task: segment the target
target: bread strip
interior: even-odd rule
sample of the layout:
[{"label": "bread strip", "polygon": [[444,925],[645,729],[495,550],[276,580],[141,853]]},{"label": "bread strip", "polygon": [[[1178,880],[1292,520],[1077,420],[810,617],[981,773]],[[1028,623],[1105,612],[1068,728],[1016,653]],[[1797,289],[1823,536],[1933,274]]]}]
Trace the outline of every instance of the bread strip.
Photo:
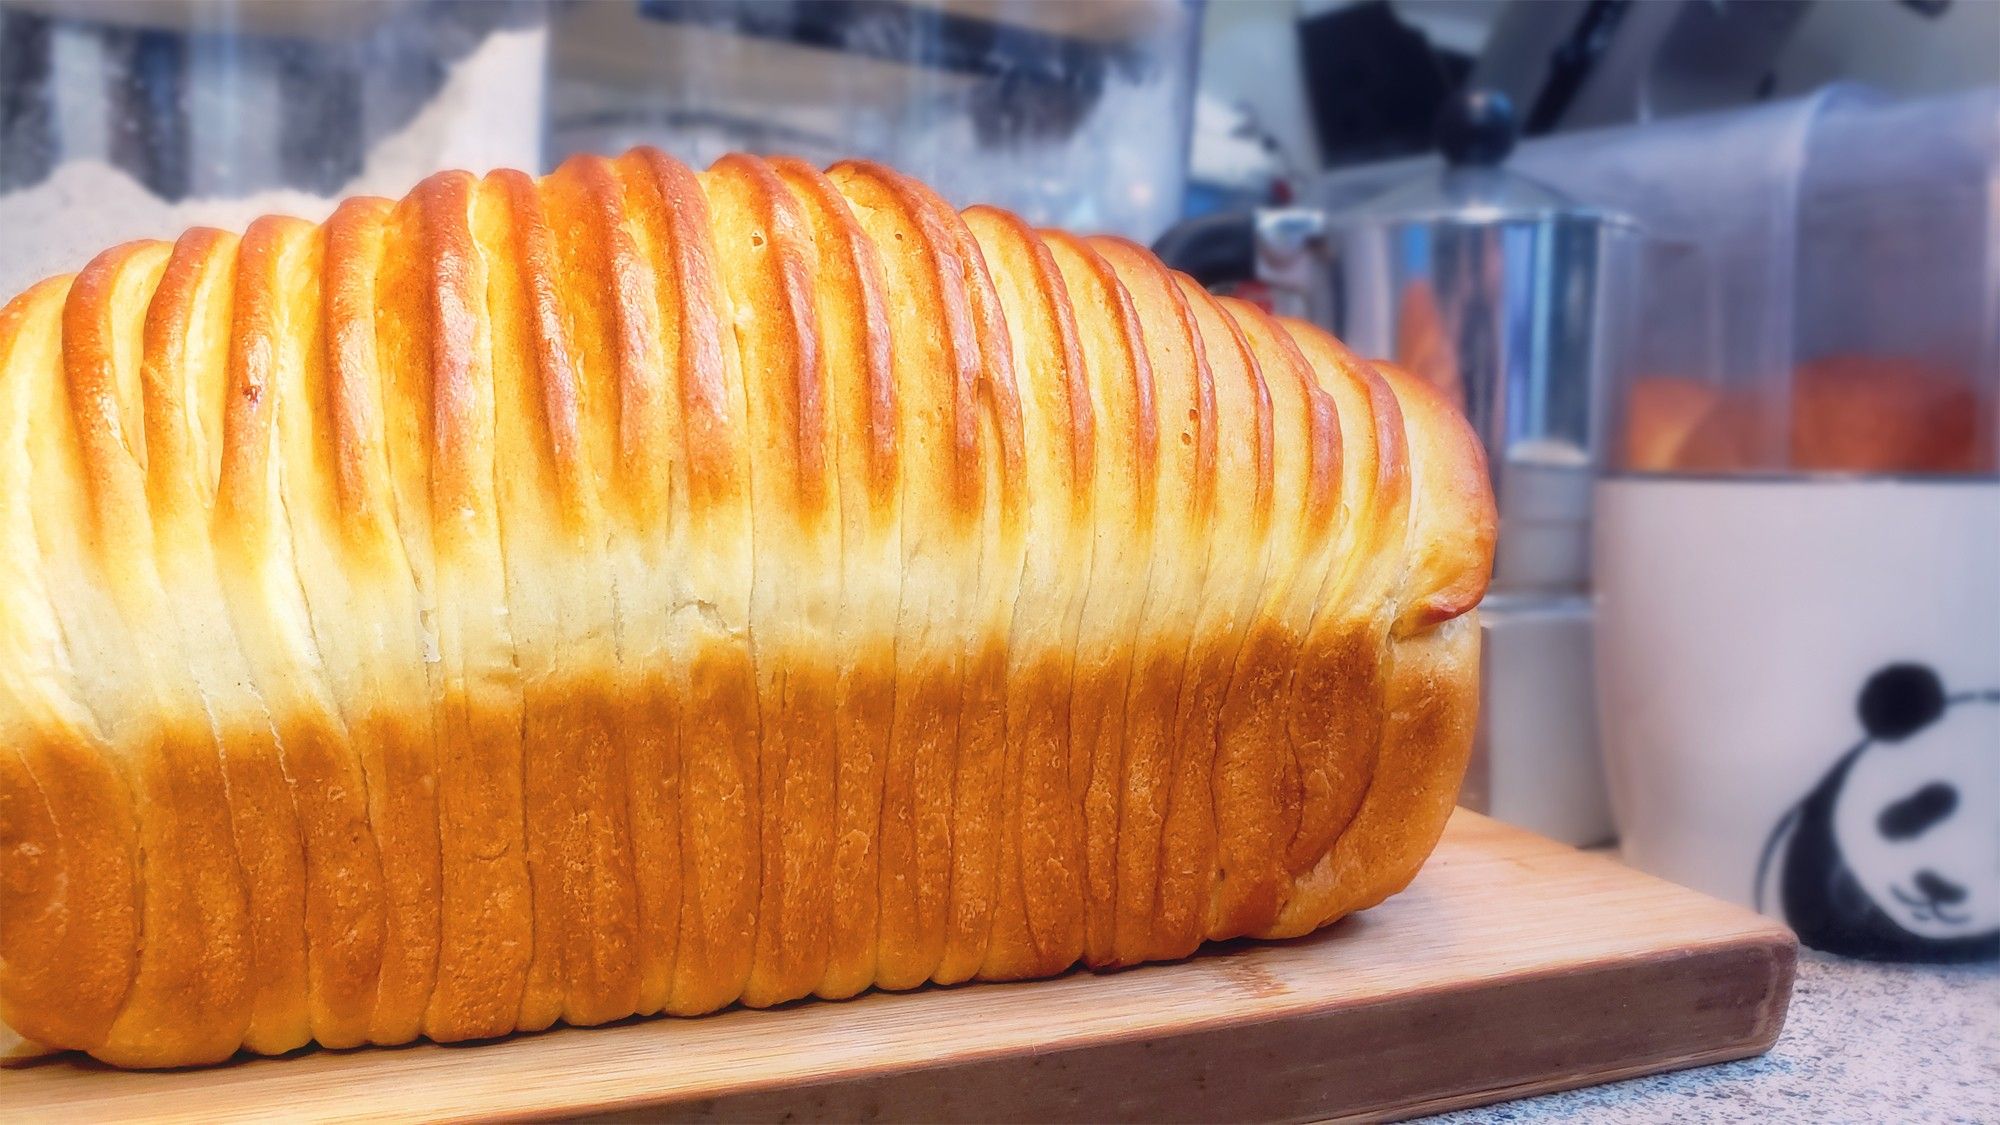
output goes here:
[{"label": "bread strip", "polygon": [[1295,878],[1309,871],[1351,821],[1374,774],[1384,693],[1386,645],[1393,598],[1403,579],[1402,554],[1408,532],[1408,457],[1401,412],[1393,393],[1376,372],[1312,325],[1288,320],[1281,325],[1331,404],[1341,436],[1340,512],[1300,658],[1286,686],[1288,735],[1305,767],[1299,828],[1287,849],[1286,870]]},{"label": "bread strip", "polygon": [[[192,231],[182,239],[149,309],[142,372],[148,489],[160,575],[179,595],[172,600],[181,653],[206,712],[217,717],[209,756],[220,760],[251,802],[235,801],[236,837],[261,843],[242,857],[261,854],[260,863],[239,863],[236,874],[249,901],[273,907],[245,940],[257,962],[280,971],[264,979],[266,1001],[293,1012],[288,980],[298,938],[294,896],[304,894],[301,842],[289,817],[297,798],[280,792],[282,756],[273,738],[276,729],[231,622],[230,597],[220,579],[211,513],[220,483],[219,450],[225,441],[240,265],[236,238],[219,232]],[[318,1003],[309,976],[307,1001],[315,1038],[343,1046],[364,1042],[371,1013],[382,945],[380,868],[368,830],[367,784],[340,754],[337,740],[323,740],[324,753],[306,763],[336,778],[337,793],[316,806],[349,841],[328,859],[352,872],[348,899],[329,903],[334,912],[351,913],[349,944],[332,946],[322,961]],[[278,595],[296,614],[299,595],[285,590],[286,573],[274,570],[269,577]],[[288,815],[274,823],[258,823],[260,796]],[[279,1020],[286,1041],[295,1034],[288,1014]],[[291,361],[278,370],[296,375],[299,365]],[[218,1043],[215,1049],[226,1056],[235,1046]]]},{"label": "bread strip", "polygon": [[1085,876],[1082,891],[1085,963],[1098,966],[1114,961],[1118,863],[1117,843],[1124,792],[1127,706],[1141,618],[1155,565],[1152,553],[1160,425],[1155,413],[1153,378],[1133,301],[1112,266],[1085,241],[1061,232],[1043,232],[1074,308],[1101,310],[1102,315],[1080,318],[1076,325],[1093,418],[1091,564],[1079,623],[1070,704],[1072,755],[1082,774],[1072,778],[1072,797],[1082,809]]},{"label": "bread strip", "polygon": [[39,381],[59,364],[61,312],[72,278],[44,281],[0,308],[0,544],[0,799],[0,987],[0,1021],[31,1040],[94,1047],[102,1044],[137,971],[137,828],[129,789],[68,667],[69,655],[45,577],[31,500],[36,494],[29,436]]},{"label": "bread strip", "polygon": [[[228,811],[211,730],[185,669],[170,647],[143,646],[132,653],[129,688],[151,702],[151,713],[131,760],[144,840],[156,856],[144,885],[142,941],[136,975],[102,1049],[108,1057],[137,1061],[184,1052],[206,1059],[226,1058],[241,1035],[249,1001],[242,879],[229,838]],[[152,551],[142,466],[145,453],[138,379],[146,293],[160,283],[168,248],[155,244],[135,244],[98,257],[70,287],[63,315],[64,375],[75,454],[88,474],[88,504],[78,529],[128,635],[139,638],[173,633]],[[201,1019],[211,1008],[219,1019]]]},{"label": "bread strip", "polygon": [[[571,196],[565,178],[541,193],[525,175],[496,174],[481,184],[475,231],[488,262],[486,295],[492,324],[494,497],[508,577],[507,617],[521,681],[523,781],[529,853],[536,898],[561,948],[564,974],[562,1017],[572,1023],[591,1024],[631,1013],[638,1003],[637,899],[630,834],[624,742],[609,720],[619,688],[616,643],[617,615],[609,567],[579,571],[567,563],[584,551],[605,552],[609,538],[599,500],[600,465],[617,451],[607,423],[617,407],[609,357],[596,294],[574,295],[564,281],[577,274],[561,256],[553,222],[577,233],[583,221],[561,205]],[[585,242],[574,234],[564,242],[573,252]]]},{"label": "bread strip", "polygon": [[1287,847],[1308,815],[1325,816],[1330,763],[1294,737],[1286,714],[1287,688],[1301,659],[1335,540],[1333,524],[1340,471],[1340,430],[1331,403],[1314,382],[1310,366],[1279,327],[1255,307],[1231,298],[1219,303],[1240,332],[1269,393],[1274,444],[1271,525],[1266,535],[1270,548],[1263,585],[1222,711],[1214,806],[1220,870],[1200,935],[1240,932],[1275,913],[1292,873],[1286,866]]},{"label": "bread strip", "polygon": [[827,970],[817,990],[823,997],[846,997],[867,988],[876,975],[882,813],[887,757],[894,730],[896,643],[880,625],[895,618],[901,585],[901,484],[897,440],[897,403],[887,311],[889,300],[878,255],[830,179],[798,159],[772,162],[810,222],[818,263],[815,305],[840,509],[839,596],[833,627],[838,669],[834,705],[837,765]]},{"label": "bread strip", "polygon": [[679,946],[667,1010],[681,1015],[713,1010],[738,998],[749,975],[759,906],[760,855],[757,782],[758,719],[755,677],[747,637],[752,566],[748,450],[738,439],[746,416],[735,336],[722,317],[728,301],[715,265],[707,204],[692,172],[659,152],[634,153],[644,173],[628,172],[628,184],[643,188],[642,209],[659,251],[661,323],[675,322],[677,342],[665,391],[671,421],[665,430],[684,458],[672,465],[669,565],[681,584],[671,610],[669,641],[680,707],[682,906]]},{"label": "bread strip", "polygon": [[[320,319],[317,248],[311,225],[274,217],[253,224],[238,250],[235,313],[230,332],[218,483],[212,532],[224,600],[257,693],[262,697],[276,741],[275,759],[297,812],[297,836],[270,841],[271,848],[303,847],[308,1037],[354,1044],[368,1039],[382,963],[383,878],[367,815],[367,781],[351,753],[337,699],[329,688],[296,568],[281,483],[287,451],[278,412],[284,402],[303,413],[310,403],[297,389],[305,384],[297,368],[318,349]],[[415,1034],[413,1019],[392,1021],[393,1035]],[[295,439],[310,443],[301,423]]]},{"label": "bread strip", "polygon": [[[122,643],[127,653],[123,668],[99,667],[84,685],[118,708],[112,736],[136,802],[142,863],[138,963],[123,1005],[98,1051],[109,1060],[141,1065],[187,1053],[208,1062],[229,1055],[242,1031],[245,960],[241,879],[228,838],[228,810],[214,753],[214,737],[184,670],[155,638],[172,634],[153,562],[141,466],[145,453],[139,386],[146,299],[159,283],[170,248],[138,243],[102,254],[74,281],[63,309],[61,378],[51,385],[57,396],[39,410],[45,421],[34,457],[38,471],[67,464],[82,475],[62,527],[44,527],[44,540],[64,541],[62,571],[96,583],[95,597],[73,607],[75,627],[94,645]],[[196,1026],[210,1004],[218,1010],[217,1027]],[[53,480],[37,481],[37,492],[61,490]]]},{"label": "bread strip", "polygon": [[897,176],[872,165],[845,162],[828,173],[880,255],[886,290],[896,296],[888,311],[901,466],[901,572],[896,624],[894,724],[888,748],[880,832],[880,899],[877,985],[894,989],[921,985],[938,970],[943,952],[952,863],[953,796],[958,756],[962,649],[952,627],[961,600],[977,588],[976,415],[970,400],[977,383],[977,345],[960,296],[947,288],[936,233],[926,229]]},{"label": "bread strip", "polygon": [[[953,797],[951,890],[946,946],[934,980],[953,984],[975,976],[987,958],[999,896],[1002,838],[1010,815],[1006,783],[1017,748],[1009,734],[1010,653],[1016,641],[1011,634],[1025,564],[1026,534],[1025,454],[1021,405],[1013,367],[1010,333],[984,257],[961,217],[927,187],[905,179],[907,195],[931,216],[941,255],[940,268],[962,270],[965,311],[976,347],[975,383],[959,389],[961,409],[971,407],[975,439],[965,468],[977,475],[977,585],[970,591],[971,605],[957,614],[965,663],[961,683],[958,767]],[[945,293],[953,291],[953,280],[945,278]]]},{"label": "bread strip", "polygon": [[666,1006],[677,958],[682,894],[679,775],[679,708],[667,666],[670,623],[678,579],[669,563],[670,476],[674,445],[667,405],[670,340],[662,326],[656,247],[632,201],[644,188],[627,189],[626,176],[643,180],[643,167],[593,158],[568,161],[551,200],[555,229],[577,231],[568,268],[570,301],[605,359],[584,369],[590,388],[584,399],[610,557],[617,671],[606,705],[612,729],[622,741],[636,903],[637,1011],[651,1015]]},{"label": "bread strip", "polygon": [[1159,424],[1161,454],[1152,492],[1155,546],[1133,651],[1127,701],[1117,844],[1117,901],[1111,964],[1130,964],[1145,960],[1154,942],[1164,825],[1176,746],[1175,724],[1209,552],[1176,550],[1170,545],[1203,543],[1213,510],[1218,439],[1215,385],[1192,311],[1168,272],[1140,248],[1122,240],[1098,238],[1091,245],[1116,271],[1138,314]]},{"label": "bread strip", "polygon": [[[314,410],[280,411],[287,451],[283,481],[297,564],[329,682],[343,707],[349,739],[368,776],[370,809],[387,889],[385,949],[436,947],[436,984],[420,1016],[424,1033],[440,1039],[471,1037],[513,1024],[518,1014],[519,975],[526,958],[525,877],[517,824],[469,815],[465,763],[439,760],[437,710],[447,690],[437,635],[427,505],[402,513],[388,448],[390,434],[416,423],[394,413],[383,373],[384,337],[401,344],[409,322],[375,317],[378,288],[391,284],[383,262],[399,217],[385,200],[359,199],[344,204],[322,230],[324,331],[318,372],[285,390],[287,401],[313,404]],[[418,1017],[399,1002],[371,1030],[371,1038]],[[390,954],[392,969],[377,989],[428,971]],[[378,630],[355,631],[345,625],[356,613],[384,623]],[[405,536],[400,521],[424,516],[423,534]],[[439,838],[447,810],[452,831]]]},{"label": "bread strip", "polygon": [[813,305],[818,262],[809,219],[768,163],[735,155],[719,162],[702,177],[729,301],[729,322],[739,346],[747,412],[743,436],[750,452],[755,567],[750,608],[750,645],[757,672],[761,742],[758,755],[762,850],[761,900],[752,967],[743,1000],[758,1007],[811,992],[824,976],[828,946],[836,762],[833,730],[825,722],[834,709],[835,660],[812,651],[811,638],[829,633],[839,596],[838,481],[832,461],[826,382]]},{"label": "bread strip", "polygon": [[[450,946],[457,971],[478,939],[457,926],[479,916],[481,894],[519,895],[515,872],[488,865],[524,843],[512,829],[524,816],[522,705],[507,603],[503,545],[495,511],[489,328],[484,322],[488,266],[474,235],[474,180],[465,176],[440,176],[428,181],[397,206],[385,232],[389,246],[421,246],[421,255],[387,253],[378,282],[378,333],[390,474],[397,521],[416,584],[426,661],[436,669],[434,735],[440,882],[424,906],[448,896],[454,930]],[[518,1020],[525,1027],[545,1027],[559,1014],[562,992],[561,947],[551,938],[536,890],[531,953]],[[416,915],[403,962],[395,968],[399,993],[420,992],[423,1002],[391,1012],[397,1022],[432,1018],[428,997],[445,948],[437,914]],[[395,1025],[378,1013],[378,1035]],[[385,994],[393,981],[385,969]]]},{"label": "bread strip", "polygon": [[1005,817],[997,862],[996,912],[980,976],[996,979],[1049,975],[1075,962],[1082,952],[1083,920],[1079,912],[1085,863],[1080,785],[1090,759],[1071,744],[1070,697],[1092,542],[1095,428],[1081,349],[1063,278],[1040,237],[1011,213],[976,207],[964,216],[990,272],[999,311],[1009,327],[1009,366],[1017,374],[1025,489],[1061,498],[1055,505],[1022,505],[1028,518],[1019,593],[1014,597],[1008,647],[1006,753],[1001,804]]},{"label": "bread strip", "polygon": [[1278,718],[1267,702],[1288,656],[1268,623],[1256,614],[1276,546],[1273,524],[1276,448],[1270,391],[1257,358],[1238,327],[1216,300],[1184,275],[1175,276],[1204,341],[1215,390],[1217,430],[1232,439],[1218,442],[1210,523],[1203,538],[1209,560],[1174,719],[1174,759],[1161,852],[1160,901],[1148,958],[1186,956],[1206,936],[1214,880],[1254,881],[1256,872],[1220,869],[1216,815],[1220,787],[1239,777],[1250,782],[1235,786],[1236,824],[1245,851],[1262,858],[1296,816],[1297,771],[1278,729]]},{"label": "bread strip", "polygon": [[1410,454],[1409,542],[1384,671],[1378,763],[1354,818],[1324,858],[1300,880],[1282,915],[1259,936],[1293,937],[1343,914],[1372,906],[1407,886],[1442,832],[1462,777],[1477,709],[1478,623],[1474,607],[1484,591],[1486,569],[1467,562],[1489,558],[1498,523],[1484,469],[1483,447],[1460,415],[1429,385],[1390,364],[1375,363],[1399,403]]}]

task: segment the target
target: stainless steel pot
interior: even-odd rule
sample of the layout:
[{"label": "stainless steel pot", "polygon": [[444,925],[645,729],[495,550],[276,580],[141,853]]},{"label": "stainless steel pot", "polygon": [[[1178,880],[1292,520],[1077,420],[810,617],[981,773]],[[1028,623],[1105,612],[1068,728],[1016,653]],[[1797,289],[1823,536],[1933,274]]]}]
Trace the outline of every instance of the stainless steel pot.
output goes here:
[{"label": "stainless steel pot", "polygon": [[1204,221],[1161,239],[1161,254],[1208,283],[1252,276],[1270,286],[1279,309],[1323,324],[1361,354],[1405,365],[1451,395],[1486,442],[1503,522],[1494,588],[1511,592],[1574,592],[1588,587],[1589,478],[1601,460],[1611,370],[1621,356],[1646,236],[1627,216],[1583,205],[1502,166],[1515,138],[1511,111],[1500,96],[1475,93],[1455,103],[1438,128],[1443,164],[1354,208],[1292,207]]}]

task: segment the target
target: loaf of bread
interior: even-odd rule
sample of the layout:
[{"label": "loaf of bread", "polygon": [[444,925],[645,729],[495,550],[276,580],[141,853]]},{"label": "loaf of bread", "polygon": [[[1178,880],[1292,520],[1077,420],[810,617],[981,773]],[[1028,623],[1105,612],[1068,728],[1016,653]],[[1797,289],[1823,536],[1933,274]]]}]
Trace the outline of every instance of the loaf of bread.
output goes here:
[{"label": "loaf of bread", "polygon": [[641,149],[616,159],[574,159],[550,176],[439,174],[401,201],[350,199],[322,226],[285,218],[117,248],[14,299],[0,314],[0,1016],[25,1040],[136,1068],[207,1063],[238,1053],[471,1038],[621,1018],[1180,958],[1211,938],[1300,935],[1402,889],[1439,838],[1467,756],[1477,697],[1476,622],[1496,526],[1479,444],[1448,405],[1414,378],[1359,361],[1326,334],[1208,294],[1128,242],[1036,231],[997,209],[954,212],[922,186],[878,166],[727,157],[701,174]]}]

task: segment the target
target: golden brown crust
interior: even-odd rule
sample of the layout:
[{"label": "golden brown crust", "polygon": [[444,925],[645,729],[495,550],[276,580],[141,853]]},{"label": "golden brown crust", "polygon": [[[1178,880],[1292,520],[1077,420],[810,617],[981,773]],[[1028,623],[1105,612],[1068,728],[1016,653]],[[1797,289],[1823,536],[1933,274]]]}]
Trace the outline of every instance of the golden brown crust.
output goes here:
[{"label": "golden brown crust", "polygon": [[[1282,742],[1274,692],[1286,655],[1277,622],[1255,612],[1275,552],[1295,550],[1296,544],[1276,545],[1272,531],[1277,497],[1275,423],[1268,380],[1241,327],[1219,302],[1182,274],[1172,280],[1191,310],[1196,330],[1202,337],[1215,391],[1217,454],[1205,502],[1207,564],[1174,713],[1171,760],[1152,941],[1142,952],[1146,959],[1186,956],[1209,931],[1207,912],[1229,900],[1210,885],[1220,878],[1225,891],[1259,883],[1257,867],[1275,860],[1297,810],[1296,780]],[[1256,861],[1240,868],[1219,854],[1218,811],[1245,855]]]},{"label": "golden brown crust", "polygon": [[1026,541],[1009,629],[1004,775],[999,803],[1003,821],[996,873],[997,897],[991,935],[978,973],[991,980],[1047,975],[1074,963],[1081,953],[1083,920],[1076,910],[1084,868],[1084,826],[1073,786],[1083,767],[1071,742],[1070,697],[1091,549],[1095,424],[1081,345],[1063,277],[1050,251],[1025,223],[1006,212],[981,207],[964,216],[995,283],[996,309],[1010,330],[1012,370],[1020,373],[1021,462],[1029,494],[1053,496],[1054,503],[1026,505]]},{"label": "golden brown crust", "polygon": [[142,867],[137,812],[130,785],[75,677],[66,671],[70,646],[54,601],[31,498],[43,484],[34,468],[36,453],[30,434],[59,364],[61,317],[72,278],[59,278],[35,286],[0,309],[0,474],[0,527],[8,546],[0,555],[8,595],[0,601],[0,638],[6,646],[0,676],[5,693],[6,746],[0,753],[0,915],[0,1018],[28,1040],[103,1051],[138,969]]},{"label": "golden brown crust", "polygon": [[1388,382],[1402,410],[1411,464],[1412,505],[1408,535],[1409,563],[1397,621],[1397,635],[1406,636],[1471,612],[1486,593],[1498,522],[1481,442],[1452,404],[1436,388],[1395,365],[1378,361],[1373,366]]},{"label": "golden brown crust", "polygon": [[829,928],[828,871],[832,856],[833,789],[837,771],[827,718],[834,709],[833,663],[789,659],[815,631],[826,629],[838,591],[838,536],[824,374],[812,304],[818,262],[809,219],[771,168],[758,159],[731,155],[704,173],[703,182],[740,354],[750,459],[752,554],[749,648],[756,671],[761,742],[757,756],[761,854],[757,927],[744,1002],[760,1006],[809,994],[824,976]]},{"label": "golden brown crust", "polygon": [[747,449],[731,436],[742,432],[744,408],[733,333],[725,331],[719,310],[726,305],[716,267],[707,205],[692,172],[654,150],[640,150],[624,158],[653,241],[662,325],[674,324],[672,351],[662,349],[672,375],[665,383],[671,462],[666,556],[671,591],[663,639],[671,692],[664,702],[677,715],[682,898],[677,957],[666,1010],[680,1015],[712,1010],[739,997],[750,970],[758,903],[760,853],[756,802],[758,726],[754,670],[746,644],[733,643],[747,627],[750,559]]},{"label": "golden brown crust", "polygon": [[1079,804],[1084,840],[1082,888],[1083,960],[1092,966],[1113,962],[1117,900],[1118,833],[1125,790],[1127,704],[1140,617],[1149,583],[1157,482],[1159,420],[1155,412],[1153,380],[1134,303],[1114,268],[1085,241],[1059,231],[1041,235],[1076,307],[1099,311],[1075,321],[1093,422],[1092,478],[1088,483],[1092,537],[1070,689],[1071,800]]},{"label": "golden brown crust", "polygon": [[[1174,722],[1189,667],[1200,668],[1195,630],[1189,626],[1199,612],[1215,501],[1219,417],[1217,392],[1202,336],[1187,297],[1166,270],[1140,247],[1121,240],[1095,239],[1092,245],[1110,264],[1135,305],[1162,436],[1154,486],[1152,523],[1154,543],[1131,653],[1119,776],[1119,813],[1114,835],[1116,893],[1109,964],[1133,964],[1149,959],[1153,945],[1168,798],[1179,741]],[[1207,767],[1191,750],[1180,757],[1190,769]],[[1196,730],[1206,753],[1213,743]],[[1201,811],[1193,801],[1184,803],[1191,814]]]},{"label": "golden brown crust", "polygon": [[537,917],[535,937],[561,950],[546,963],[562,965],[562,1018],[575,1023],[595,1023],[632,1013],[638,1004],[637,898],[627,795],[625,741],[610,725],[609,702],[617,693],[604,687],[577,691],[566,669],[616,667],[614,606],[605,569],[565,573],[560,560],[607,548],[607,537],[592,459],[616,454],[615,438],[592,431],[591,417],[611,413],[610,372],[597,373],[610,351],[600,327],[598,294],[574,295],[565,283],[601,277],[561,262],[553,219],[571,234],[566,245],[577,250],[589,242],[590,224],[564,212],[570,181],[567,170],[549,178],[544,191],[522,173],[497,173],[482,184],[475,205],[478,251],[489,261],[485,288],[493,401],[473,414],[482,426],[490,409],[494,517],[507,572],[506,617],[521,688],[520,750],[529,872]]},{"label": "golden brown crust", "polygon": [[[115,1061],[162,1051],[185,1050],[204,1060],[226,1056],[241,1033],[248,999],[244,984],[242,887],[227,840],[227,805],[207,726],[193,721],[201,712],[157,662],[162,653],[134,654],[140,698],[157,700],[158,719],[145,736],[147,750],[127,765],[140,811],[140,849],[148,861],[140,899],[141,947],[126,1002],[99,1051]],[[139,467],[144,435],[128,435],[128,419],[137,414],[131,337],[141,329],[131,314],[130,289],[159,286],[167,253],[159,245],[133,244],[101,254],[76,277],[63,306],[62,335],[84,345],[66,354],[63,375],[73,453],[86,468],[88,500],[80,531],[108,562],[97,574],[118,618],[141,633],[156,632],[162,605],[150,567],[145,530],[126,514],[145,507]],[[211,1007],[219,1019],[202,1019]]]},{"label": "golden brown crust", "polygon": [[[1440,393],[1399,367],[1379,362],[1371,365],[1394,394],[1409,456],[1406,546],[1395,600],[1375,625],[1387,628],[1387,643],[1371,674],[1354,676],[1353,684],[1366,684],[1370,695],[1355,700],[1372,718],[1374,759],[1360,803],[1330,849],[1296,882],[1291,899],[1274,920],[1254,933],[1272,937],[1297,936],[1353,911],[1373,906],[1408,885],[1442,833],[1469,756],[1478,703],[1478,625],[1472,607],[1485,590],[1497,522],[1478,438]],[[1321,333],[1297,331],[1308,347],[1345,352]],[[1449,608],[1463,600],[1465,613]]]},{"label": "golden brown crust", "polygon": [[1313,831],[1309,822],[1328,820],[1333,788],[1327,775],[1338,767],[1324,744],[1301,738],[1288,722],[1286,700],[1333,554],[1333,520],[1340,466],[1340,436],[1331,401],[1319,387],[1304,356],[1275,322],[1247,303],[1225,299],[1222,306],[1236,324],[1272,395],[1276,451],[1272,481],[1273,511],[1261,605],[1255,606],[1224,713],[1223,757],[1218,766],[1216,813],[1222,868],[1231,874],[1216,885],[1209,933],[1241,932],[1277,910],[1298,838]]},{"label": "golden brown crust", "polygon": [[880,831],[877,984],[910,988],[932,978],[942,960],[951,872],[951,802],[957,774],[963,653],[948,629],[958,591],[977,584],[977,555],[968,524],[974,514],[968,493],[978,484],[970,469],[979,429],[969,399],[976,384],[976,339],[966,313],[962,270],[947,270],[939,250],[936,217],[911,200],[907,184],[882,168],[843,163],[828,172],[879,255],[891,301],[888,308],[901,466],[899,590],[894,629],[893,722],[886,752]]},{"label": "golden brown crust", "polygon": [[826,970],[815,991],[826,997],[846,997],[867,988],[876,977],[878,912],[878,830],[883,798],[885,750],[892,736],[895,695],[893,642],[870,624],[895,613],[900,567],[900,485],[896,438],[896,394],[891,363],[886,290],[874,248],[827,176],[798,160],[780,160],[773,164],[810,223],[817,261],[816,324],[824,370],[841,522],[837,579],[843,592],[831,624],[839,659],[834,690],[835,774]]},{"label": "golden brown crust", "polygon": [[1295,879],[1312,868],[1351,821],[1371,782],[1377,762],[1388,628],[1404,577],[1410,494],[1408,447],[1400,405],[1384,379],[1330,336],[1310,324],[1286,320],[1282,325],[1301,352],[1320,389],[1329,397],[1341,435],[1341,512],[1301,657],[1291,674],[1287,708],[1290,737],[1313,767],[1304,774],[1299,830],[1289,849],[1286,868]]},{"label": "golden brown crust", "polygon": [[1185,955],[1206,939],[1302,933],[1404,886],[1442,831],[1468,749],[1476,698],[1476,624],[1495,524],[1478,442],[1442,398],[1408,374],[1363,363],[1321,332],[1206,293],[1130,243],[1041,232],[991,207],[957,214],[926,188],[880,166],[728,157],[702,174],[641,150],[568,162],[550,176],[440,174],[400,201],[350,200],[319,228],[288,219],[118,248],[0,309],[0,1021],[30,1039],[132,1066],[181,1065],[300,1046],[474,1040],[523,1029],[966,980],[1018,978]]}]

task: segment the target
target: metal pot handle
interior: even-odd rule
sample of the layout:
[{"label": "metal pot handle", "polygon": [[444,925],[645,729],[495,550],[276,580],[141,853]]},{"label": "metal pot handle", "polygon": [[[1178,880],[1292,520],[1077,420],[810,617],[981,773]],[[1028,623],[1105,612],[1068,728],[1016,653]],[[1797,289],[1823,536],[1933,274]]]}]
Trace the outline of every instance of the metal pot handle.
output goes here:
[{"label": "metal pot handle", "polygon": [[1186,273],[1206,287],[1255,280],[1271,287],[1274,306],[1287,315],[1307,315],[1316,282],[1314,264],[1324,256],[1324,238],[1328,221],[1324,211],[1309,207],[1283,207],[1219,213],[1186,220],[1171,228],[1154,243],[1154,252],[1170,267]]},{"label": "metal pot handle", "polygon": [[1249,281],[1256,277],[1256,211],[1243,210],[1213,213],[1185,219],[1171,227],[1154,242],[1153,251],[1169,267],[1188,274],[1205,287]]}]

